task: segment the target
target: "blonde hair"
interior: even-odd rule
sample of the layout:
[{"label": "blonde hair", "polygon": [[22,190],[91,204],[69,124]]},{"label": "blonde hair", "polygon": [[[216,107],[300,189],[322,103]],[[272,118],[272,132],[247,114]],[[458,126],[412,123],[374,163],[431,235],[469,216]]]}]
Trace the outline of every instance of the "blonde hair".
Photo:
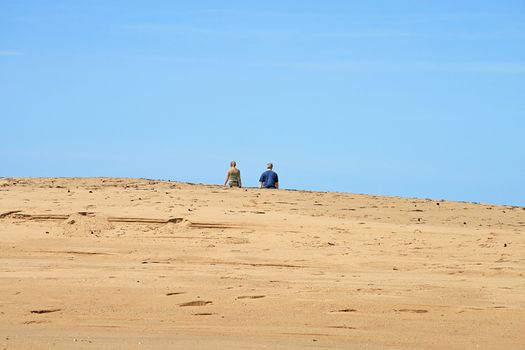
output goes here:
[{"label": "blonde hair", "polygon": [[266,165],[267,169],[273,169],[273,164],[271,163],[267,163],[267,167]]}]

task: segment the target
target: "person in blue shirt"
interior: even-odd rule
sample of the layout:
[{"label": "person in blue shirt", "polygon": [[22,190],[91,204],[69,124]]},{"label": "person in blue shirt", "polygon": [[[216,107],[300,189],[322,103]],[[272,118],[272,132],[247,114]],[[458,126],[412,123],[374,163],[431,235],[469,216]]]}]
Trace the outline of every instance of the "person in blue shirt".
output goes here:
[{"label": "person in blue shirt", "polygon": [[279,187],[279,182],[277,172],[276,174],[273,170],[273,166],[272,162],[267,164],[267,169],[261,176],[259,180],[260,184],[260,188],[271,188],[278,189]]}]

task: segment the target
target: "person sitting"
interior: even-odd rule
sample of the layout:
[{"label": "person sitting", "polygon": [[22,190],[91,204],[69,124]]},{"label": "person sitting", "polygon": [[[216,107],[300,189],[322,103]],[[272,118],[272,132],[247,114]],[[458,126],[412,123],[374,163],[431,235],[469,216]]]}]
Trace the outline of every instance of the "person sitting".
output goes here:
[{"label": "person sitting", "polygon": [[267,170],[261,175],[259,180],[260,184],[259,188],[269,188],[278,189],[279,187],[279,182],[277,173],[276,173],[272,170],[273,168],[273,164],[268,162],[267,166]]},{"label": "person sitting", "polygon": [[230,167],[227,172],[226,180],[225,181],[224,186],[241,188],[242,184],[241,181],[241,177],[240,170],[236,168],[236,164],[235,160],[230,162]]}]

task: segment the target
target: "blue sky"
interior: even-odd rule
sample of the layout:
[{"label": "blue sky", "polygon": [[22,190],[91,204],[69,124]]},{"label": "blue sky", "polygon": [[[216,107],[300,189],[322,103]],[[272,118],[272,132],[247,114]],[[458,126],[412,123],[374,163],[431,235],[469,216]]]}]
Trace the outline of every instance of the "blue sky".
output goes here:
[{"label": "blue sky", "polygon": [[336,191],[525,205],[525,1],[442,0],[428,1],[114,1],[30,1],[0,0],[0,176],[90,176],[143,177],[202,183],[222,183],[230,160],[237,160],[245,185],[254,187],[267,161],[272,161],[284,188]]}]

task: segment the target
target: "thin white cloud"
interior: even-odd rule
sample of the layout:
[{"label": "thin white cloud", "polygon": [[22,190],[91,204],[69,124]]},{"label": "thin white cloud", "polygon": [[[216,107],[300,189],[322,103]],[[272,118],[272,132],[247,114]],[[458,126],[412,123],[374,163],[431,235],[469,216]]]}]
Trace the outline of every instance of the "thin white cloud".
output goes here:
[{"label": "thin white cloud", "polygon": [[325,31],[320,31],[312,32],[296,30],[281,30],[277,29],[273,30],[252,28],[237,28],[229,29],[206,27],[181,26],[165,24],[143,24],[139,25],[131,25],[122,27],[126,30],[151,34],[178,35],[193,35],[207,37],[211,37],[233,39],[243,39],[264,38],[274,40],[278,39],[285,40],[305,40],[344,39],[370,39],[415,37],[417,34],[405,31],[381,30],[359,31]]},{"label": "thin white cloud", "polygon": [[361,40],[404,39],[461,40],[492,40],[501,39],[520,40],[525,38],[525,34],[518,27],[512,30],[505,30],[495,31],[491,29],[474,31],[466,29],[453,31],[449,30],[437,32],[427,31],[417,31],[413,29],[403,30],[393,29],[388,25],[382,28],[359,30],[338,31],[322,30],[313,31],[299,30],[238,27],[234,28],[218,28],[206,26],[184,26],[169,24],[136,24],[121,26],[123,30],[154,35],[163,35],[192,36],[225,39],[243,39],[296,40]]},{"label": "thin white cloud", "polygon": [[304,61],[281,61],[277,62],[255,63],[256,66],[268,66],[278,68],[305,70],[313,70],[343,72],[370,72],[375,73],[416,72],[467,72],[490,73],[525,74],[525,62],[420,62],[374,62],[358,61],[354,62],[348,61],[329,62],[325,61],[312,62]]},{"label": "thin white cloud", "polygon": [[492,73],[508,73],[521,74],[525,73],[525,62],[459,62],[441,63],[435,62],[433,63],[421,63],[421,69],[440,71],[458,71],[469,72]]},{"label": "thin white cloud", "polygon": [[13,56],[20,55],[20,52],[19,52],[12,50],[0,50],[0,56]]},{"label": "thin white cloud", "polygon": [[340,39],[371,39],[394,38],[400,38],[415,37],[418,35],[412,32],[406,31],[384,30],[380,30],[376,31],[353,31],[331,32],[307,33],[302,33],[305,38],[317,38]]}]

